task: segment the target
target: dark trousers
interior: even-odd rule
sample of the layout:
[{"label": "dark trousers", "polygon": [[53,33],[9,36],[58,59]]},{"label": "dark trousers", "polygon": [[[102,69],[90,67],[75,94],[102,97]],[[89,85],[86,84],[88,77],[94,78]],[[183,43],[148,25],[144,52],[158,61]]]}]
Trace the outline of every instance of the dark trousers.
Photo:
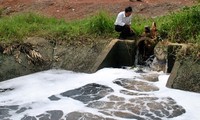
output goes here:
[{"label": "dark trousers", "polygon": [[131,37],[135,35],[134,33],[129,26],[125,25],[123,26],[115,25],[115,29],[117,32],[121,32],[119,38],[122,39],[120,38],[125,39],[128,37]]}]

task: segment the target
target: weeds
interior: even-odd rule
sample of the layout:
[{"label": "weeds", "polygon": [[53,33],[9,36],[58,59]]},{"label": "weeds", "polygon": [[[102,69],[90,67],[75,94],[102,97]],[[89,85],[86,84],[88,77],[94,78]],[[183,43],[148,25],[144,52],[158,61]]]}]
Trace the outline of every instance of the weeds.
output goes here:
[{"label": "weeds", "polygon": [[53,18],[47,18],[36,14],[30,13],[26,13],[28,14],[21,14],[13,16],[5,17],[1,19],[0,20],[0,36],[1,36],[0,40],[2,41],[6,41],[21,40],[26,37],[37,36],[47,35],[48,34],[52,34],[52,31],[56,29],[56,27],[60,26],[65,25],[64,22],[62,22]]},{"label": "weeds", "polygon": [[144,31],[144,27],[147,26],[151,27],[152,22],[155,20],[151,19],[144,18],[140,16],[134,16],[132,22],[132,27],[136,33],[137,35],[141,35]]},{"label": "weeds", "polygon": [[106,12],[102,11],[101,10],[98,14],[97,12],[97,15],[93,17],[88,20],[89,21],[88,24],[87,28],[89,33],[99,35],[110,34],[114,33],[114,20],[110,17],[109,16]]},{"label": "weeds", "polygon": [[[19,14],[11,16],[3,17],[0,20],[0,41],[4,41],[11,42],[14,40],[22,40],[27,37],[37,36],[42,37],[49,38],[47,39],[71,40],[75,41],[82,37],[88,38],[89,37],[115,37],[119,34],[114,30],[114,23],[116,16],[110,16],[106,11],[99,11],[95,16],[87,18],[81,20],[71,21],[67,21],[54,18],[50,18],[46,17],[33,13],[27,13]],[[170,14],[165,16],[148,19],[138,16],[133,16],[132,27],[135,31],[138,36],[143,33],[145,25],[151,26],[151,22],[156,22],[160,34],[163,38],[167,38],[172,41],[179,42],[191,42],[200,44],[200,4],[192,7],[186,7],[180,11],[175,13]]]},{"label": "weeds", "polygon": [[[164,23],[161,26],[161,32],[162,36],[167,37],[173,41],[176,42],[195,42],[199,41],[196,39],[199,37],[200,33],[200,5],[196,5],[198,6],[189,7],[185,7],[182,11],[174,13],[168,16],[166,16],[162,18],[163,20],[165,19]],[[193,41],[196,40],[198,41]]]},{"label": "weeds", "polygon": [[109,36],[113,34],[114,32],[113,26],[113,22],[112,18],[109,17],[107,13],[103,12],[99,12],[97,15],[91,18],[83,19],[84,20],[70,21],[60,20],[58,19],[45,17],[34,13],[18,14],[18,15],[3,17],[0,21],[0,41],[4,41],[11,42],[14,40],[21,40],[24,38],[33,36],[37,36],[46,37],[52,39],[60,39],[64,40],[81,36]]}]

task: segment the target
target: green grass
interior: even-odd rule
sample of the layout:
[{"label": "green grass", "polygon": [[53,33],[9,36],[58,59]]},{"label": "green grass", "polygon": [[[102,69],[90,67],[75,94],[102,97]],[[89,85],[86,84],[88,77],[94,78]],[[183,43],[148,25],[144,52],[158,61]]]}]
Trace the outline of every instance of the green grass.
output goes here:
[{"label": "green grass", "polygon": [[149,25],[147,26],[151,26],[152,21],[157,23],[158,31],[161,37],[165,39],[167,39],[173,42],[185,42],[185,43],[189,42],[196,43],[200,44],[200,4],[197,5],[192,7],[186,7],[177,12],[171,13],[167,15],[159,17],[146,19],[141,17],[137,16],[133,19],[133,23],[132,27],[136,30],[137,34],[141,34],[144,30],[144,26]]},{"label": "green grass", "polygon": [[15,40],[21,40],[27,37],[35,36],[46,37],[50,39],[57,39],[68,40],[84,36],[84,37],[109,36],[114,36],[114,29],[113,23],[114,25],[113,19],[109,17],[107,13],[103,12],[99,12],[96,16],[80,20],[70,21],[60,20],[55,18],[51,18],[45,17],[41,15],[33,13],[19,14],[11,16],[3,17],[0,20],[0,41],[7,41],[7,42]]},{"label": "green grass", "polygon": [[[79,40],[84,37],[85,38],[106,37],[115,38],[119,35],[114,29],[114,23],[116,16],[112,16],[107,13],[109,12],[101,11],[94,16],[79,20],[71,21],[67,21],[60,19],[46,17],[38,14],[32,13],[28,13],[18,14],[11,16],[5,16],[0,18],[0,41],[4,41],[9,42],[16,41],[14,40],[20,41],[28,37],[36,36],[57,40],[65,40],[74,41]],[[186,7],[178,12],[172,13],[165,16],[147,19],[139,16],[133,16],[132,27],[138,36],[143,33],[145,25],[151,26],[152,22],[156,22],[158,27],[159,32],[162,37],[170,40],[176,42],[187,42],[200,43],[200,4],[192,7]]]},{"label": "green grass", "polygon": [[97,12],[97,15],[87,20],[89,21],[87,26],[84,26],[87,28],[88,32],[88,33],[97,35],[112,34],[114,33],[114,29],[113,31],[114,25],[114,21],[111,16],[110,18],[109,16],[106,12],[102,11],[101,10],[98,14]]},{"label": "green grass", "polygon": [[160,27],[160,32],[163,37],[166,37],[175,42],[199,42],[200,30],[200,5],[196,5],[198,6],[188,7],[186,7],[181,10],[181,11],[174,13],[171,14],[162,18],[159,18],[164,21],[163,22]]},{"label": "green grass", "polygon": [[65,21],[63,20],[57,20],[53,18],[49,18],[35,14],[31,13],[26,13],[28,14],[20,14],[12,16],[0,18],[0,40],[2,41],[6,41],[21,40],[26,37],[35,36],[44,36],[51,35],[55,36],[57,34],[62,31],[62,32],[67,31],[67,25]]},{"label": "green grass", "polygon": [[132,27],[134,31],[135,31],[137,35],[141,35],[144,31],[144,27],[147,26],[151,27],[152,22],[156,21],[154,19],[150,19],[144,18],[140,16],[134,16],[132,22]]},{"label": "green grass", "polygon": [[[91,38],[100,37],[104,37],[102,38],[108,37],[115,38],[119,35],[118,34],[114,29],[114,25],[115,17],[117,16],[110,16],[107,12],[103,11],[99,11],[95,16],[79,20],[71,21],[60,20],[55,18],[51,18],[45,17],[41,15],[33,13],[19,14],[11,16],[3,17],[0,20],[0,41],[2,41],[11,42],[16,40],[18,41],[22,40],[27,37],[37,36],[42,37],[49,38],[47,39],[64,40],[77,40],[82,37],[93,37]],[[141,22],[140,17],[134,17],[133,24],[132,26],[135,30],[137,34],[140,34],[144,27]],[[140,22],[135,22],[135,21],[139,21]],[[145,24],[145,22],[142,23]]]}]

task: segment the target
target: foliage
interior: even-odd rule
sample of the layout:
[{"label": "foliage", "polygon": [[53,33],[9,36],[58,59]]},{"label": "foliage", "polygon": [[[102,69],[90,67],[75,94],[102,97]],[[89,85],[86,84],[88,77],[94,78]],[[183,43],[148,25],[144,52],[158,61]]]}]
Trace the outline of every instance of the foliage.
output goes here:
[{"label": "foliage", "polygon": [[[4,41],[11,42],[14,40],[22,40],[27,37],[37,36],[55,40],[66,40],[73,41],[80,40],[80,38],[106,37],[117,37],[118,33],[114,29],[114,23],[116,16],[112,16],[107,13],[109,12],[101,11],[94,16],[79,20],[67,21],[60,19],[46,17],[35,13],[23,13],[10,16],[5,16],[0,18],[0,41]],[[151,26],[152,22],[156,22],[158,30],[162,38],[167,38],[172,41],[179,42],[191,42],[200,44],[200,4],[192,7],[186,7],[179,11],[165,16],[152,18],[146,18],[139,16],[133,15],[132,27],[137,35],[141,35],[144,30],[144,26]]]},{"label": "foliage", "polygon": [[141,35],[144,31],[144,27],[147,26],[151,27],[152,22],[154,22],[154,20],[153,19],[149,19],[139,16],[138,17],[137,15],[133,17],[132,23],[132,27],[136,33],[137,35]]},{"label": "foliage", "polygon": [[81,20],[69,21],[61,20],[54,18],[50,18],[34,13],[23,13],[11,16],[2,17],[0,20],[0,41],[4,41],[11,42],[14,40],[21,40],[27,37],[36,36],[46,37],[52,39],[60,39],[65,40],[74,39],[81,36],[89,37],[90,36],[108,36],[113,34],[114,33],[113,24],[113,19],[109,17],[107,13],[103,12],[99,12],[96,16],[88,18]]},{"label": "foliage", "polygon": [[194,63],[199,62],[200,62],[200,45],[198,44],[186,44],[188,45],[183,45],[181,49],[178,51],[177,50],[176,58],[180,61],[184,61],[189,60]]},{"label": "foliage", "polygon": [[111,34],[114,33],[114,22],[112,18],[110,17],[109,16],[106,12],[102,11],[101,11],[97,13],[98,14],[88,20],[89,21],[88,24],[87,28],[89,33],[99,35],[107,34]]},{"label": "foliage", "polygon": [[160,28],[161,35],[170,39],[175,42],[196,42],[200,41],[196,38],[199,38],[200,32],[200,5],[196,5],[198,6],[188,7],[186,7],[181,10],[181,11],[174,13],[171,14],[162,18],[160,18],[163,22]]},{"label": "foliage", "polygon": [[62,20],[57,20],[54,18],[49,18],[35,14],[31,13],[27,13],[25,14],[20,14],[12,16],[2,17],[4,18],[0,19],[0,40],[2,41],[6,41],[21,40],[26,37],[35,36],[45,36],[48,34],[53,34],[58,33],[61,31],[66,31],[65,25],[66,26],[67,26],[66,22],[65,22]]}]

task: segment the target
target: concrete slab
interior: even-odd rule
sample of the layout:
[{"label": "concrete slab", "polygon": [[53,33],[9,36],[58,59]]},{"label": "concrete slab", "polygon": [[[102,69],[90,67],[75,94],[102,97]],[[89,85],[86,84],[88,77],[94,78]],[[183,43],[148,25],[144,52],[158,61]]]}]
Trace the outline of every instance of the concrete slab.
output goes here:
[{"label": "concrete slab", "polygon": [[133,40],[124,40],[114,39],[108,44],[102,52],[97,58],[94,66],[92,67],[91,72],[94,72],[102,68],[107,67],[111,67],[118,68],[124,66],[130,66],[134,65],[135,58],[136,52],[136,42]]}]

